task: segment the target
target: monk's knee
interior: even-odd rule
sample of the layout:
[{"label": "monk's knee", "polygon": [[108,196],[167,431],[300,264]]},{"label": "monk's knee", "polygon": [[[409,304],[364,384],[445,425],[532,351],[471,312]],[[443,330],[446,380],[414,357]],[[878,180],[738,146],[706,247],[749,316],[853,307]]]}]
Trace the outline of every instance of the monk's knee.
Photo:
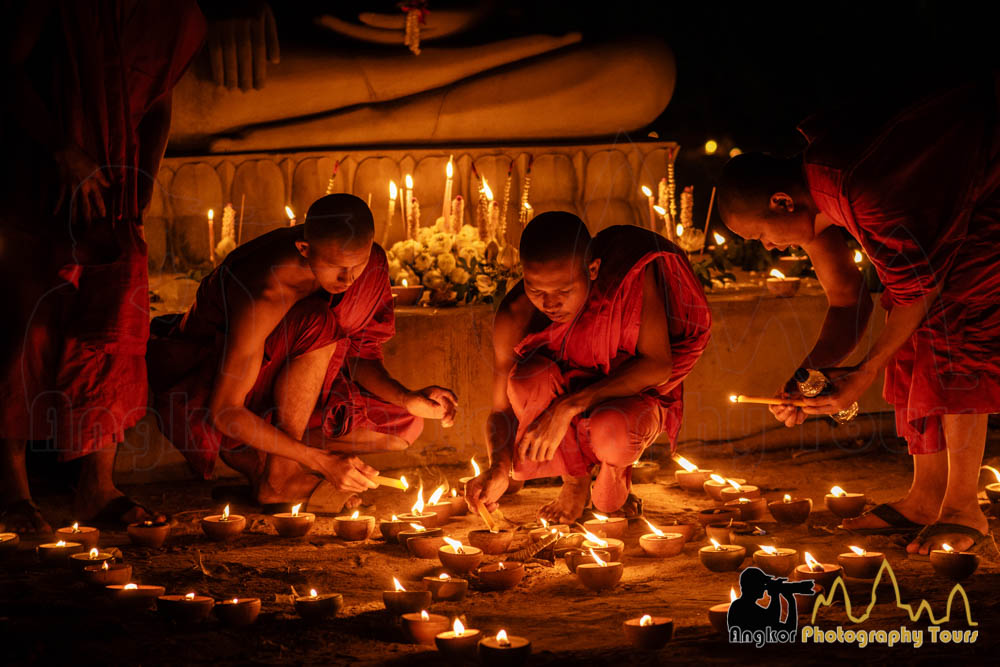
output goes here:
[{"label": "monk's knee", "polygon": [[622,409],[615,407],[603,407],[594,411],[590,418],[590,432],[591,446],[598,460],[613,466],[624,467],[633,464],[642,453],[645,443],[635,435],[629,415]]},{"label": "monk's knee", "polygon": [[530,358],[517,363],[514,367],[508,379],[508,397],[514,407],[519,406],[546,396],[554,396],[557,391],[557,387],[561,372],[557,364],[552,360],[540,355],[535,355]]}]

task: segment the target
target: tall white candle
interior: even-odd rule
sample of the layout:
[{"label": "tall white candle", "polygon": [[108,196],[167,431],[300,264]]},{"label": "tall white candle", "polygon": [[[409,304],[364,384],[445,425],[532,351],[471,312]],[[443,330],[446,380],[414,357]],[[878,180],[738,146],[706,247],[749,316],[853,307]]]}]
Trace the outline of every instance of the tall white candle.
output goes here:
[{"label": "tall white candle", "polygon": [[412,227],[413,215],[413,179],[410,174],[406,174],[404,181],[405,186],[404,197],[404,215],[407,239],[412,239],[415,232]]},{"label": "tall white candle", "polygon": [[453,173],[453,161],[450,156],[446,168],[446,180],[443,198],[441,215],[443,219],[443,230],[448,231],[454,231],[452,224],[452,201]]},{"label": "tall white candle", "polygon": [[383,247],[387,246],[390,231],[396,206],[396,201],[398,193],[397,187],[394,181],[390,180],[389,185],[389,194],[388,211],[383,233],[382,244]]},{"label": "tall white candle", "polygon": [[216,262],[215,255],[215,246],[214,223],[214,209],[209,209],[207,216],[207,220],[209,239],[209,257],[214,268]]}]

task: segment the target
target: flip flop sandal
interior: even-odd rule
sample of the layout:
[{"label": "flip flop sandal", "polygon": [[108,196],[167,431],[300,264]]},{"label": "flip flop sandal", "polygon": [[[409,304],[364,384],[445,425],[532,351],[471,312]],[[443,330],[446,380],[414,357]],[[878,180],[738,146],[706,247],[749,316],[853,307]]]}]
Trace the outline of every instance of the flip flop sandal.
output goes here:
[{"label": "flip flop sandal", "polygon": [[889,504],[879,504],[863,514],[858,519],[871,514],[890,525],[880,528],[860,529],[851,529],[841,526],[842,529],[855,534],[864,535],[887,535],[911,533],[915,533],[925,528],[925,524],[919,524],[908,519]]},{"label": "flip flop sandal", "polygon": [[[999,554],[996,543],[989,532],[983,533],[971,527],[954,523],[942,522],[927,525],[918,533],[914,539],[919,539],[922,543],[942,534],[957,534],[971,537],[974,541],[972,545],[962,551],[976,553],[996,562]],[[929,556],[917,553],[913,554],[906,555],[915,560],[929,560]]]},{"label": "flip flop sandal", "polygon": [[3,526],[2,530],[8,530],[7,525],[10,517],[20,517],[33,525],[31,532],[19,533],[27,536],[32,535],[44,535],[51,534],[51,532],[41,532],[33,527],[37,525],[32,517],[41,517],[44,522],[45,517],[39,506],[32,499],[20,499],[7,504],[0,513],[0,522]]},{"label": "flip flop sandal", "polygon": [[[128,497],[123,495],[110,501],[94,516],[86,520],[88,524],[103,530],[124,531],[129,523],[122,519],[123,515],[135,508],[139,508],[154,518],[160,513],[152,510]],[[169,523],[170,517],[165,515],[165,520]]]},{"label": "flip flop sandal", "polygon": [[329,481],[322,480],[315,488],[306,502],[305,509],[319,516],[336,516],[340,514],[351,497],[359,494],[352,492],[345,492],[336,490]]}]

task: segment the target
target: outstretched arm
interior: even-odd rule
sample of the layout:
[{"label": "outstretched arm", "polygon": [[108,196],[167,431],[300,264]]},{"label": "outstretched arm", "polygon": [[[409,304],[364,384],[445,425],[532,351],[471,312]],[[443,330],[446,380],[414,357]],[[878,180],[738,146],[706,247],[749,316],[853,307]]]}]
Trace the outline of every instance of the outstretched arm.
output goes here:
[{"label": "outstretched arm", "polygon": [[426,418],[441,420],[444,427],[453,426],[458,403],[457,398],[451,390],[433,385],[412,392],[390,375],[381,359],[367,359],[357,358],[352,365],[352,375],[354,380],[370,392],[390,403],[404,408],[413,415]]}]

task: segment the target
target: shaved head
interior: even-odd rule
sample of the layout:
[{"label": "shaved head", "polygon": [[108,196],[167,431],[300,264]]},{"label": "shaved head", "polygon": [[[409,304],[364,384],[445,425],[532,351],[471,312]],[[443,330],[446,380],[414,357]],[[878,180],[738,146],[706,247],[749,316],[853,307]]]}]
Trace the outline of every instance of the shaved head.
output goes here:
[{"label": "shaved head", "polygon": [[523,262],[541,263],[572,258],[586,264],[589,254],[591,238],[589,231],[583,221],[576,215],[563,211],[554,211],[538,214],[525,228],[520,239],[520,255]]},{"label": "shaved head", "polygon": [[586,226],[580,218],[568,212],[556,211],[541,214],[533,219],[525,228],[521,236],[520,249],[524,278],[523,283],[526,296],[537,309],[554,322],[567,322],[573,319],[585,304],[592,280],[596,279],[601,259],[591,259],[590,244],[592,239]]},{"label": "shaved head", "polygon": [[374,236],[374,223],[371,211],[363,200],[350,194],[330,194],[318,199],[309,207],[304,224],[304,239],[311,244],[324,245],[332,241],[343,248],[356,248],[370,243]]}]

